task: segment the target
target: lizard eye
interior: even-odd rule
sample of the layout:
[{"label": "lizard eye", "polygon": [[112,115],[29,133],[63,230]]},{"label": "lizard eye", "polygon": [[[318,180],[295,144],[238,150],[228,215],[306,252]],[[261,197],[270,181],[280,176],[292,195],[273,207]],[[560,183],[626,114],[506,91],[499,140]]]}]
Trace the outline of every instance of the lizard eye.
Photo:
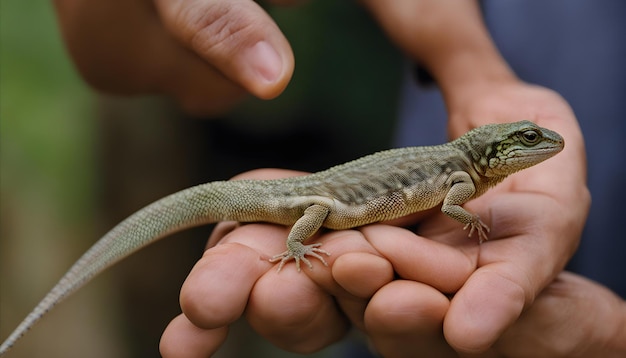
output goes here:
[{"label": "lizard eye", "polygon": [[533,130],[528,130],[521,133],[521,137],[522,141],[526,144],[532,145],[537,143],[540,139],[541,137],[539,133],[537,131]]}]

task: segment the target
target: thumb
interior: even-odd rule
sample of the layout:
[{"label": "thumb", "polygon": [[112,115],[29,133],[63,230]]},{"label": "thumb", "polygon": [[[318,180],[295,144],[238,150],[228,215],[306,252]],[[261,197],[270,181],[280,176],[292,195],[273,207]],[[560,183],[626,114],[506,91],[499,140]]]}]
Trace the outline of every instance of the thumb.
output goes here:
[{"label": "thumb", "polygon": [[226,77],[256,96],[265,99],[275,98],[284,90],[292,75],[294,67],[293,53],[288,42],[274,21],[258,4],[251,0],[155,0],[156,6],[164,24],[172,34],[209,64],[218,70]]}]

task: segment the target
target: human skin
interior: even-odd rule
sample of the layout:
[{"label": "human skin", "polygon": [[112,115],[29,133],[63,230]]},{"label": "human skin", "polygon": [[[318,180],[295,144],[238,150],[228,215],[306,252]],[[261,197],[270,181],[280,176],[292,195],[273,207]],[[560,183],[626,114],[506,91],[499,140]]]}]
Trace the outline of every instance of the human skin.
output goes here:
[{"label": "human skin", "polygon": [[[329,268],[318,265],[299,274],[289,265],[279,273],[265,260],[282,249],[287,229],[277,225],[224,223],[216,229],[202,258],[190,274],[181,291],[181,304],[184,313],[174,319],[163,335],[160,352],[166,357],[186,357],[190,346],[195,348],[189,356],[207,356],[216,351],[225,338],[228,325],[243,315],[260,335],[281,348],[302,353],[316,351],[343,337],[349,328],[348,323],[366,332],[374,347],[384,356],[397,357],[427,355],[455,357],[461,351],[463,356],[570,356],[574,357],[619,356],[624,353],[624,323],[626,319],[626,306],[622,300],[604,287],[570,273],[562,272],[543,290],[516,320],[501,332],[490,347],[470,352],[453,349],[442,334],[450,311],[467,282],[473,280],[484,285],[476,302],[467,299],[466,321],[475,323],[466,333],[470,340],[482,340],[481,333],[494,327],[485,310],[493,301],[492,296],[501,294],[492,277],[479,274],[476,267],[486,268],[501,250],[509,253],[534,247],[533,234],[524,233],[530,226],[543,231],[541,220],[551,217],[544,211],[519,210],[520,200],[534,200],[541,195],[504,191],[493,197],[508,196],[501,199],[498,222],[490,215],[492,241],[479,246],[466,237],[460,226],[436,212],[389,223],[370,225],[360,229],[326,233],[317,238],[332,255],[328,258]],[[266,179],[295,174],[286,171],[264,170],[237,177]],[[507,220],[506,213],[528,217],[534,220]],[[417,233],[401,226],[412,227],[416,221],[420,223]],[[513,295],[508,300],[520,299]]]},{"label": "human skin", "polygon": [[[209,248],[190,274],[181,291],[182,314],[173,320],[162,337],[161,352],[166,357],[205,356],[217,350],[227,334],[227,326],[243,314],[258,333],[279,347],[295,352],[310,353],[342,338],[351,325],[364,331],[378,351],[386,356],[413,356],[421,352],[454,355],[506,354],[515,352],[513,334],[527,333],[524,348],[545,348],[532,341],[562,333],[564,327],[544,327],[542,338],[531,333],[541,332],[540,302],[561,302],[588,307],[567,321],[588,325],[587,351],[615,346],[608,343],[619,337],[611,327],[624,327],[624,314],[607,317],[608,321],[589,320],[589,315],[606,316],[589,309],[610,301],[623,312],[623,301],[589,281],[574,278],[559,297],[551,288],[563,282],[562,268],[576,249],[590,201],[585,182],[584,144],[576,120],[567,103],[553,91],[521,83],[498,54],[483,25],[475,1],[437,0],[399,0],[386,2],[362,1],[400,49],[427,68],[441,87],[450,116],[449,131],[451,139],[485,122],[528,119],[563,134],[567,148],[556,158],[512,176],[495,189],[466,206],[491,226],[490,241],[480,246],[468,239],[458,224],[433,211],[392,223],[323,234],[316,238],[331,254],[328,269],[320,265],[299,275],[288,264],[279,275],[266,259],[282,251],[288,228],[267,224],[221,225],[210,241]],[[248,92],[263,99],[280,95],[292,76],[294,61],[289,44],[271,18],[252,0],[113,1],[57,0],[56,4],[67,45],[81,73],[96,89],[125,94],[157,92],[174,97],[188,112],[208,115],[226,111]],[[266,171],[253,176],[284,176],[288,173]],[[578,288],[595,294],[583,297],[575,296]],[[411,231],[397,226],[418,225]]]},{"label": "human skin", "polygon": [[103,2],[87,0],[55,0],[55,5],[65,43],[81,75],[93,87],[104,92],[126,95],[152,93],[161,93],[173,98],[190,114],[208,116],[222,113],[230,109],[249,93],[264,99],[274,98],[282,92],[291,78],[294,67],[293,53],[289,44],[275,23],[259,5],[249,0],[191,0],[179,1],[157,0],[130,1],[115,0]]}]

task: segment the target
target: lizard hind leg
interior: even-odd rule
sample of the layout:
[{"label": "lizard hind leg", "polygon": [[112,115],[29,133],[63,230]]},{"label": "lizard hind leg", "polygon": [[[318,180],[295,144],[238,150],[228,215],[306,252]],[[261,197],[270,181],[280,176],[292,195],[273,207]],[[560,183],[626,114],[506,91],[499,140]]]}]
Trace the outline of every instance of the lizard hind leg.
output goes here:
[{"label": "lizard hind leg", "polygon": [[287,250],[280,254],[274,256],[268,261],[273,262],[280,262],[278,269],[279,272],[287,262],[291,260],[295,260],[297,271],[301,271],[300,261],[304,262],[311,270],[314,266],[306,256],[311,256],[318,259],[326,266],[328,266],[327,261],[319,254],[331,255],[328,251],[318,248],[322,245],[319,243],[307,245],[302,244],[305,240],[314,235],[324,222],[330,210],[327,206],[315,204],[306,208],[302,217],[299,218],[293,226],[286,241]]}]

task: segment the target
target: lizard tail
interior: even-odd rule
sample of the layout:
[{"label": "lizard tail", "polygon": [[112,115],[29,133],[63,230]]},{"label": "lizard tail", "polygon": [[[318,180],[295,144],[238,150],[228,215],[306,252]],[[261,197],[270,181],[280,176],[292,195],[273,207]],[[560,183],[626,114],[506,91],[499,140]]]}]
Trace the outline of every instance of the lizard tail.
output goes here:
[{"label": "lizard tail", "polygon": [[117,225],[93,245],[66,273],[61,279],[0,346],[0,356],[4,355],[18,340],[50,310],[65,298],[83,286],[92,278],[119,261],[145,246],[169,234],[191,227],[216,222],[224,218],[217,217],[220,196],[220,189],[224,187],[221,181],[189,188],[161,199],[140,210]]}]

